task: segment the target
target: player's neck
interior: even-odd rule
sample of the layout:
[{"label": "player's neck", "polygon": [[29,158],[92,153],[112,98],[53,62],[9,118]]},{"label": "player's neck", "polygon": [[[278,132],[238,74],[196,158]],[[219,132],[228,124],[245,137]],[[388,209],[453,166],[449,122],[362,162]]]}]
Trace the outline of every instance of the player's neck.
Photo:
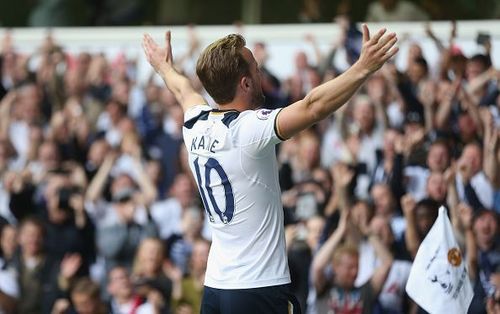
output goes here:
[{"label": "player's neck", "polygon": [[234,110],[241,112],[247,110],[252,109],[252,106],[243,102],[238,102],[234,101],[223,105],[218,105],[218,109],[223,111]]}]

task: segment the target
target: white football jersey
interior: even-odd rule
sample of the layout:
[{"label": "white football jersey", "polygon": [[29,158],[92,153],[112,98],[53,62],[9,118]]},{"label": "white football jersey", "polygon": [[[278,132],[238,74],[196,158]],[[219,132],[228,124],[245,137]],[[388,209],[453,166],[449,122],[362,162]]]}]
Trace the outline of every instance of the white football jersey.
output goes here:
[{"label": "white football jersey", "polygon": [[200,105],[191,108],[185,113],[183,134],[189,157],[189,165],[197,182],[199,191],[212,228],[212,243],[208,259],[205,286],[221,289],[243,289],[286,284],[290,282],[290,278],[285,246],[284,227],[284,217],[278,175],[278,167],[275,152],[275,145],[281,141],[275,130],[275,119],[279,110],[260,109],[241,112],[216,110],[206,105]]}]

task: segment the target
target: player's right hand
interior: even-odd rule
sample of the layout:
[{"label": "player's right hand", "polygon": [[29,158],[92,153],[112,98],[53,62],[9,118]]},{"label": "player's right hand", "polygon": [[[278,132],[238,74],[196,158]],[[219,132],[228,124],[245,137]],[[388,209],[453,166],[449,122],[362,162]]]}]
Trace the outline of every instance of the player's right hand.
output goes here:
[{"label": "player's right hand", "polygon": [[171,32],[167,31],[165,34],[165,47],[163,48],[158,45],[152,38],[149,34],[144,34],[142,44],[145,53],[148,61],[153,67],[157,73],[161,74],[162,70],[167,70],[173,67],[173,61],[171,43]]},{"label": "player's right hand", "polygon": [[397,37],[395,33],[386,34],[386,29],[384,28],[380,30],[372,37],[370,37],[370,33],[366,24],[363,24],[363,39],[361,53],[358,61],[357,62],[360,66],[371,74],[381,68],[383,64],[398,52],[398,47],[394,47],[397,41]]}]

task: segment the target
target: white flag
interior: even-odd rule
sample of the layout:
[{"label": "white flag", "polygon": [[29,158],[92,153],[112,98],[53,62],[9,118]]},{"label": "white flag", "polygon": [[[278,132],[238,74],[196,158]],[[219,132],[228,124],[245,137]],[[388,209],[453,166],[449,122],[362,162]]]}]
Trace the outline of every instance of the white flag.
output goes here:
[{"label": "white flag", "polygon": [[448,218],[444,207],[440,207],[438,217],[426,237],[421,244],[419,248],[411,269],[408,281],[406,287],[406,292],[418,305],[431,314],[453,313],[458,314],[466,314],[473,297],[473,289],[466,269],[465,262],[454,236],[451,224]]}]

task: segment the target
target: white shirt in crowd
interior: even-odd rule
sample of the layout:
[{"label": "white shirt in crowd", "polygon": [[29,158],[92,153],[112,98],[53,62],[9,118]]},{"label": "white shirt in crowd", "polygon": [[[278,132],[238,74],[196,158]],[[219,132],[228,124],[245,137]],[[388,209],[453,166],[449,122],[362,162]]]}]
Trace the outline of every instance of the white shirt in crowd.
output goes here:
[{"label": "white shirt in crowd", "polygon": [[[481,171],[472,177],[470,183],[476,193],[477,196],[482,205],[487,209],[493,209],[493,199],[494,199],[492,186],[485,174]],[[462,201],[466,200],[465,195],[465,191],[463,182],[461,174],[457,172],[456,181],[456,185],[459,198]]]},{"label": "white shirt in crowd", "polygon": [[[0,259],[0,292],[1,292],[11,297],[15,298],[19,298],[19,288],[17,278],[17,274],[15,270],[11,268],[3,268],[4,264],[4,260]],[[0,314],[4,314],[4,311],[0,304]]]}]

